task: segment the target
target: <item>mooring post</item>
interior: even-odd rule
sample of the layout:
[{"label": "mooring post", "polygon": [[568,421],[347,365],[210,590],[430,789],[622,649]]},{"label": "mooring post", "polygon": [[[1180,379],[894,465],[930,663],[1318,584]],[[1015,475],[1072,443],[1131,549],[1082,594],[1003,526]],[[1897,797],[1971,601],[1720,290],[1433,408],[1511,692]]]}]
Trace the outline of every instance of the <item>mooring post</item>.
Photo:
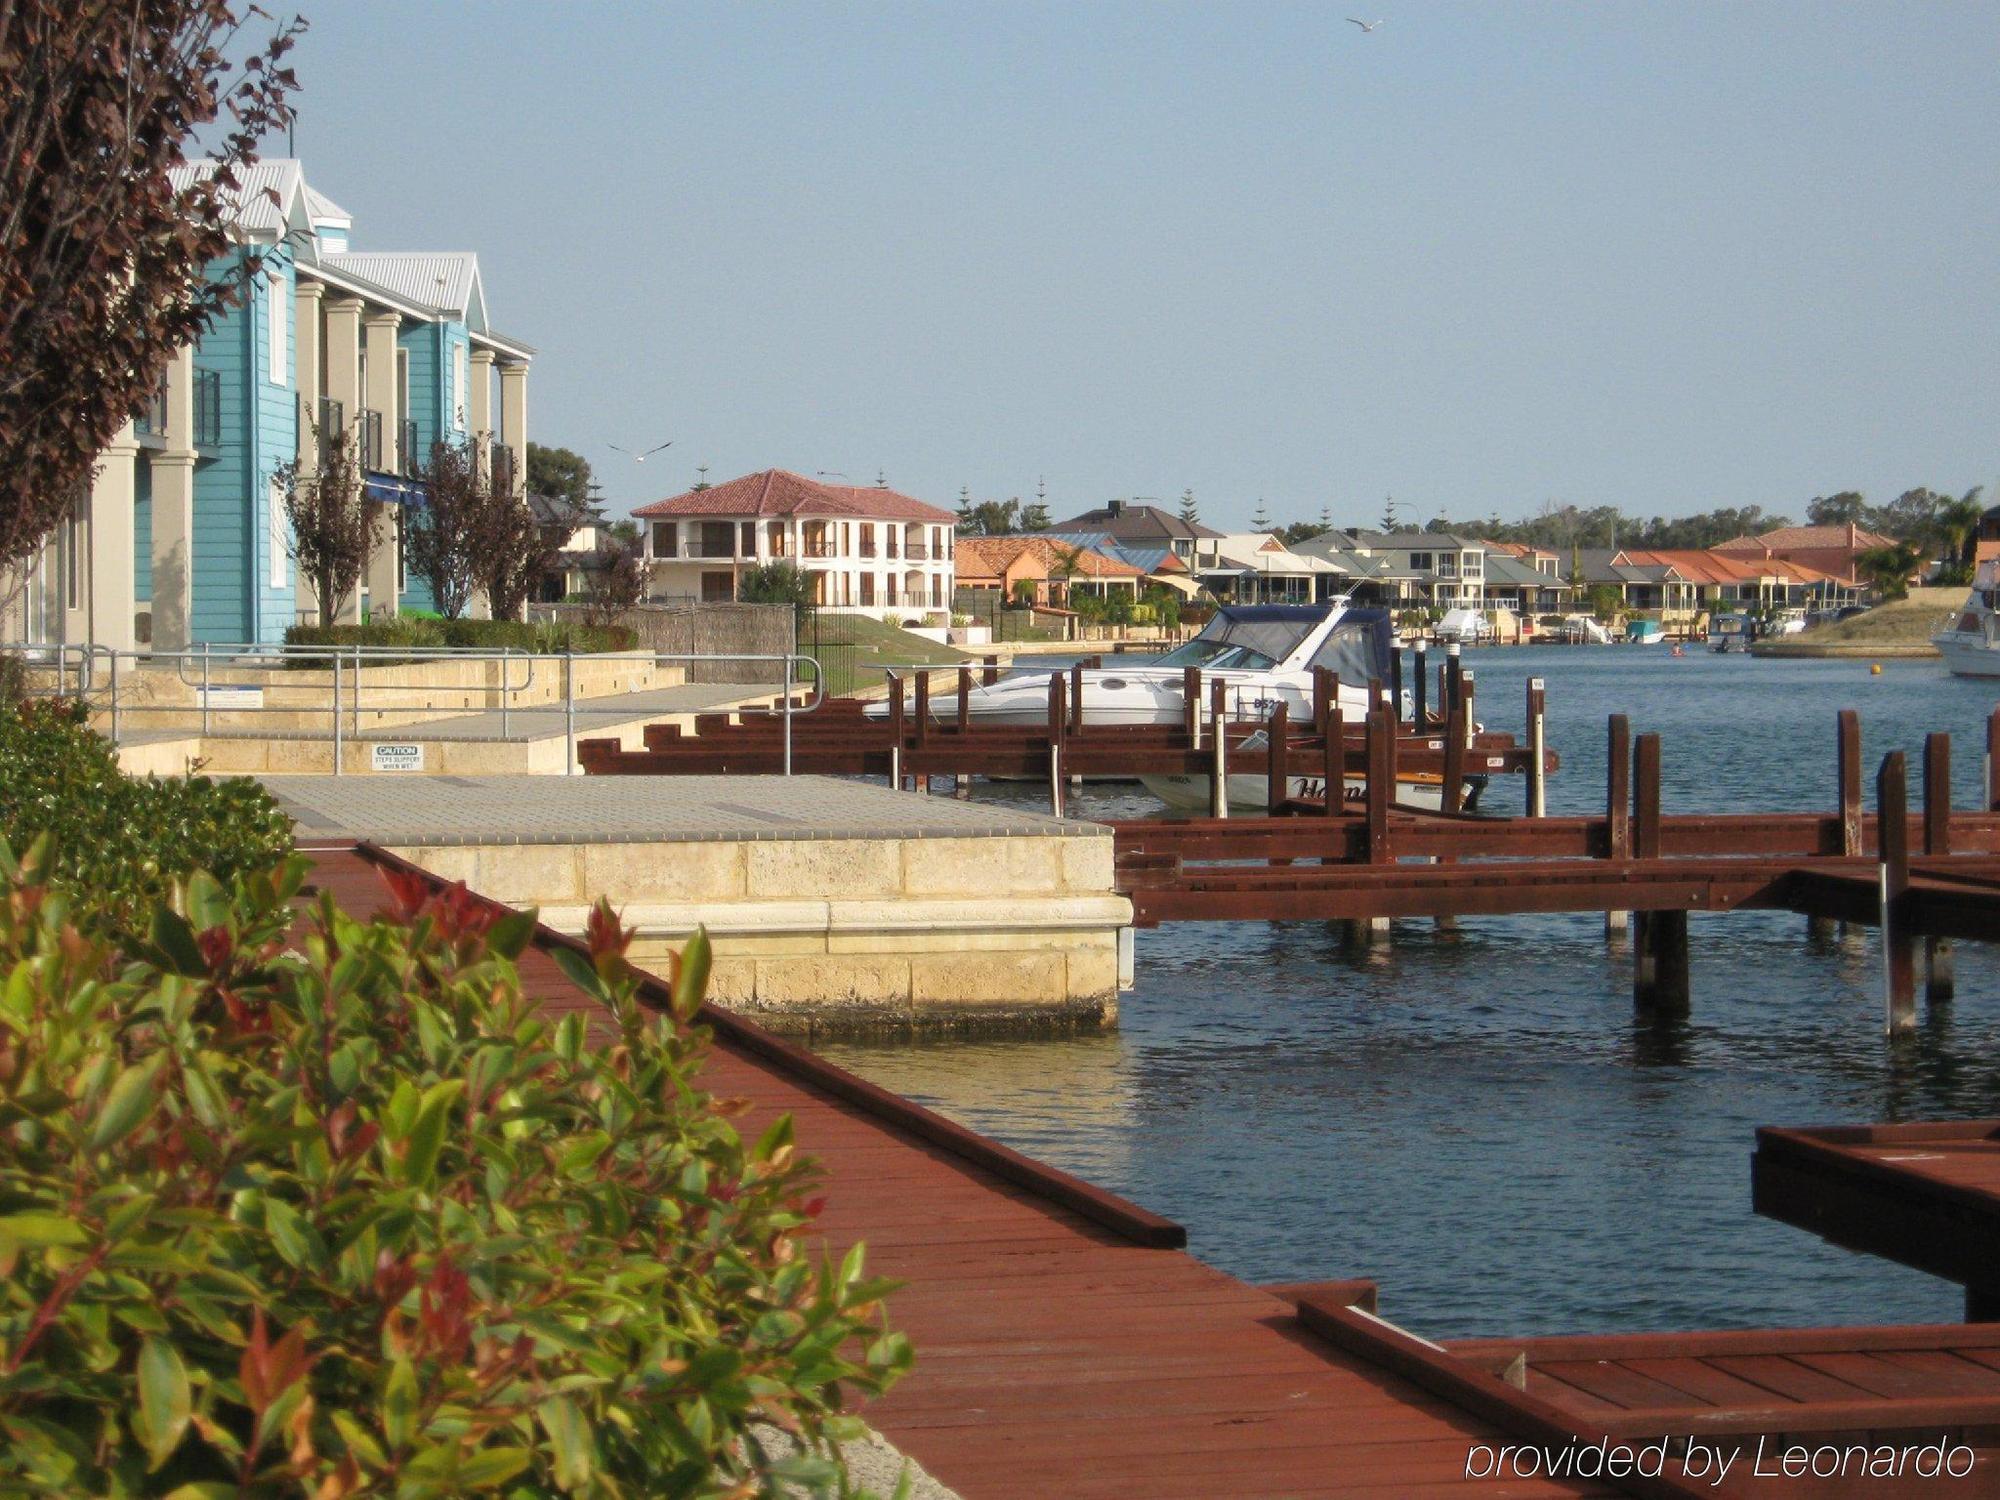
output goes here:
[{"label": "mooring post", "polygon": [[989,654],[983,657],[982,685],[992,685],[998,682],[999,676],[999,659],[997,655]]},{"label": "mooring post", "polygon": [[1228,759],[1227,710],[1227,681],[1218,677],[1211,684],[1211,748],[1210,805],[1211,816],[1222,820],[1228,817],[1229,806],[1227,790]]},{"label": "mooring post", "polygon": [[1690,1009],[1690,971],[1687,911],[1668,909],[1641,913],[1634,969],[1635,1007],[1657,1017],[1686,1016]]},{"label": "mooring post", "polygon": [[1839,853],[1846,857],[1858,857],[1863,854],[1863,830],[1861,736],[1858,711],[1844,708],[1837,714],[1837,767],[1840,828],[1839,835]]},{"label": "mooring post", "polygon": [[[1945,732],[1928,733],[1925,743],[1923,824],[1925,854],[1931,856],[1951,854],[1951,736]],[[1926,967],[1926,1004],[1933,1006],[1951,1001],[1955,994],[1955,963],[1950,939],[1928,934],[1924,940]]]},{"label": "mooring post", "polygon": [[1199,750],[1201,746],[1201,671],[1199,666],[1188,666],[1183,668],[1183,730],[1192,749]]},{"label": "mooring post", "polygon": [[2000,707],[1996,707],[1989,718],[1987,728],[1985,766],[1985,811],[2000,811]]},{"label": "mooring post", "polygon": [[1392,859],[1389,826],[1389,811],[1394,792],[1397,723],[1378,695],[1372,703],[1368,721],[1366,746],[1367,762],[1366,791],[1367,859],[1370,864],[1390,863]]},{"label": "mooring post", "polygon": [[972,686],[972,672],[970,666],[961,666],[958,670],[957,681],[956,729],[962,734],[969,730],[970,710],[970,697]]},{"label": "mooring post", "polygon": [[1073,732],[1082,730],[1084,719],[1084,664],[1080,661],[1073,665],[1071,672],[1069,711],[1069,727]]},{"label": "mooring post", "polygon": [[1048,693],[1047,728],[1049,744],[1048,776],[1051,816],[1062,817],[1064,813],[1063,749],[1067,718],[1063,675],[1058,672],[1051,674]]},{"label": "mooring post", "polygon": [[929,673],[919,671],[914,680],[914,738],[916,747],[922,749],[927,745],[929,726]]},{"label": "mooring post", "polygon": [[1474,699],[1476,690],[1475,673],[1469,669],[1461,671],[1459,701],[1462,733],[1469,751],[1473,740],[1475,717]]},{"label": "mooring post", "polygon": [[1267,812],[1274,815],[1282,811],[1288,798],[1289,708],[1285,701],[1279,700],[1273,709],[1267,723]]},{"label": "mooring post", "polygon": [[1420,734],[1426,733],[1428,728],[1428,672],[1426,643],[1421,636],[1413,643],[1413,722],[1416,732]]},{"label": "mooring post", "polygon": [[1336,695],[1330,704],[1324,727],[1322,772],[1324,793],[1324,816],[1335,816],[1344,813],[1346,756],[1343,715]]},{"label": "mooring post", "polygon": [[1633,808],[1632,857],[1643,860],[1661,858],[1660,736],[1654,731],[1639,735],[1634,745],[1633,768]]},{"label": "mooring post", "polygon": [[1883,758],[1877,779],[1877,809],[1879,860],[1879,921],[1883,943],[1885,1019],[1887,1032],[1893,1034],[1913,1029],[1915,1022],[1914,984],[1915,978],[1914,945],[1906,929],[1905,909],[1909,878],[1906,766],[1904,753],[1896,750]]},{"label": "mooring post", "polygon": [[1527,794],[1527,815],[1536,818],[1546,817],[1546,783],[1545,694],[1544,679],[1535,676],[1527,681],[1527,734],[1531,756]]},{"label": "mooring post", "polygon": [[1395,715],[1400,723],[1402,711],[1403,693],[1403,657],[1400,645],[1392,645],[1390,653],[1390,674],[1389,687],[1392,695],[1391,700]]},{"label": "mooring post", "polygon": [[903,685],[901,676],[892,670],[884,674],[889,696],[889,713],[887,723],[889,750],[889,773],[892,788],[901,790],[904,740],[904,718]]},{"label": "mooring post", "polygon": [[1330,669],[1316,665],[1311,670],[1312,688],[1312,714],[1311,721],[1314,733],[1324,734],[1332,691],[1329,685]]},{"label": "mooring post", "polygon": [[[1629,794],[1629,721],[1625,715],[1615,714],[1609,716],[1607,738],[1606,857],[1615,861],[1630,858]],[[1610,910],[1605,913],[1607,937],[1628,931],[1630,914],[1623,910]]]},{"label": "mooring post", "polygon": [[1446,678],[1444,696],[1447,718],[1453,708],[1459,707],[1462,684],[1463,668],[1460,642],[1453,641],[1447,645],[1447,657],[1445,665]]},{"label": "mooring post", "polygon": [[1462,801],[1466,747],[1462,709],[1454,702],[1447,711],[1441,794],[1441,810],[1448,814],[1459,812]]}]

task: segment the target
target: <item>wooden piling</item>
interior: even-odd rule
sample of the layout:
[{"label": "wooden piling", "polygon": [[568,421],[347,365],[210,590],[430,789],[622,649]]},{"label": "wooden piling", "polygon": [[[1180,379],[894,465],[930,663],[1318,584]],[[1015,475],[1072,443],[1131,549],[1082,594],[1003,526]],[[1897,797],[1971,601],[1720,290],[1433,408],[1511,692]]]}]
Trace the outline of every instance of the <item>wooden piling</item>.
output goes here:
[{"label": "wooden piling", "polygon": [[1850,708],[1837,714],[1837,766],[1840,827],[1840,855],[1858,858],[1863,852],[1863,829],[1861,751],[1861,737],[1858,713]]},{"label": "wooden piling", "polygon": [[1394,716],[1378,697],[1372,702],[1367,729],[1366,817],[1367,821],[1367,859],[1370,864],[1389,863],[1393,858],[1389,827],[1389,810],[1394,791],[1397,725]]},{"label": "wooden piling", "polygon": [[1415,643],[1413,669],[1414,700],[1413,709],[1413,726],[1419,735],[1426,733],[1428,728],[1428,696],[1427,651],[1425,643],[1420,639]]},{"label": "wooden piling", "polygon": [[1466,744],[1462,710],[1454,703],[1447,712],[1441,795],[1441,809],[1448,814],[1460,811],[1463,798]]},{"label": "wooden piling", "polygon": [[929,736],[929,673],[919,671],[914,680],[914,735],[916,747],[920,749],[927,747]]},{"label": "wooden piling", "polygon": [[1538,818],[1546,817],[1546,779],[1545,686],[1542,677],[1528,678],[1526,696],[1526,731],[1532,758],[1528,774],[1526,809],[1528,816]]},{"label": "wooden piling", "polygon": [[1641,914],[1635,951],[1634,979],[1635,1007],[1655,1017],[1681,1017],[1690,1011],[1690,979],[1688,915],[1684,910],[1657,910]]},{"label": "wooden piling", "polygon": [[1210,809],[1212,818],[1225,819],[1230,815],[1227,788],[1228,754],[1227,713],[1227,681],[1217,677],[1211,684],[1211,740]]},{"label": "wooden piling", "polygon": [[1453,642],[1448,645],[1445,667],[1446,679],[1443,697],[1445,711],[1448,718],[1451,711],[1459,706],[1463,673],[1460,643]]},{"label": "wooden piling", "polygon": [[1201,744],[1201,671],[1198,665],[1183,667],[1183,731],[1188,737],[1191,748],[1199,749]]},{"label": "wooden piling", "polygon": [[1987,728],[1985,769],[1985,802],[1987,811],[2000,811],[2000,707],[1996,707],[1989,717]]},{"label": "wooden piling", "polygon": [[1073,665],[1071,672],[1069,712],[1069,726],[1072,731],[1081,731],[1084,721],[1084,664],[1080,661]]},{"label": "wooden piling", "polygon": [[989,686],[997,683],[999,676],[999,660],[997,655],[989,654],[983,657],[982,684]]},{"label": "wooden piling", "polygon": [[1400,646],[1392,644],[1390,652],[1390,671],[1389,686],[1393,711],[1400,722],[1402,712],[1403,694],[1403,658]]},{"label": "wooden piling", "polygon": [[1639,736],[1634,744],[1633,767],[1633,812],[1632,855],[1639,859],[1656,859],[1661,857],[1660,736],[1650,732]]},{"label": "wooden piling", "polygon": [[1344,813],[1346,758],[1343,715],[1336,695],[1331,699],[1323,729],[1322,757],[1323,761],[1324,816],[1336,816]]},{"label": "wooden piling", "polygon": [[970,666],[962,666],[958,669],[957,683],[956,727],[961,734],[970,728],[970,698],[972,687],[972,672]]},{"label": "wooden piling", "polygon": [[1334,685],[1335,680],[1329,669],[1315,665],[1312,669],[1312,726],[1314,734],[1325,734],[1329,707],[1337,690]]},{"label": "wooden piling", "polygon": [[901,790],[903,786],[902,768],[905,737],[904,684],[900,673],[890,672],[886,674],[890,705],[888,724],[890,747],[890,781],[893,788]]},{"label": "wooden piling", "polygon": [[1052,673],[1049,681],[1048,718],[1049,758],[1048,766],[1051,816],[1064,816],[1064,795],[1063,752],[1067,720],[1064,679],[1060,673]]},{"label": "wooden piling", "polygon": [[[1951,738],[1947,732],[1928,733],[1925,743],[1923,833],[1925,855],[1947,855],[1951,853]],[[1955,996],[1955,960],[1950,939],[1936,936],[1924,937],[1926,1004],[1932,1006],[1950,1002]]]},{"label": "wooden piling", "polygon": [[1884,955],[1885,1028],[1892,1034],[1911,1030],[1915,1023],[1915,944],[1906,930],[1904,911],[1909,883],[1908,815],[1905,755],[1897,750],[1884,757],[1877,778],[1877,815],[1880,862],[1880,926]]},{"label": "wooden piling", "polygon": [[[1625,715],[1613,714],[1608,718],[1607,741],[1606,825],[1606,857],[1615,860],[1630,859],[1629,790],[1629,721]],[[1624,933],[1629,925],[1629,913],[1623,910],[1611,910],[1606,912],[1606,931],[1608,937]]]},{"label": "wooden piling", "polygon": [[1288,799],[1289,708],[1281,698],[1275,705],[1266,726],[1267,744],[1267,812],[1275,816],[1282,811]]}]

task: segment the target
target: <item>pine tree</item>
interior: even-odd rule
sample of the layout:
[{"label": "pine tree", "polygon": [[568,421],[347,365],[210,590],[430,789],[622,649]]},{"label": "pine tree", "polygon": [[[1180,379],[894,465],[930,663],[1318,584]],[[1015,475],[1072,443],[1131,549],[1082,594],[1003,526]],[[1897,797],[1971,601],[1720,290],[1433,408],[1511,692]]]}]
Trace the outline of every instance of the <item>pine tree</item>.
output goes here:
[{"label": "pine tree", "polygon": [[697,466],[697,481],[692,487],[692,491],[697,493],[708,490],[711,486],[706,478],[709,466],[705,464]]},{"label": "pine tree", "polygon": [[1270,527],[1270,521],[1264,499],[1260,496],[1257,502],[1256,510],[1253,516],[1253,529],[1260,532],[1268,531]]},{"label": "pine tree", "polygon": [[1180,499],[1179,519],[1191,526],[1199,524],[1198,508],[1194,493],[1190,487],[1185,489]]},{"label": "pine tree", "polygon": [[1397,502],[1390,496],[1385,498],[1385,505],[1380,524],[1381,528],[1384,532],[1393,534],[1397,529]]}]

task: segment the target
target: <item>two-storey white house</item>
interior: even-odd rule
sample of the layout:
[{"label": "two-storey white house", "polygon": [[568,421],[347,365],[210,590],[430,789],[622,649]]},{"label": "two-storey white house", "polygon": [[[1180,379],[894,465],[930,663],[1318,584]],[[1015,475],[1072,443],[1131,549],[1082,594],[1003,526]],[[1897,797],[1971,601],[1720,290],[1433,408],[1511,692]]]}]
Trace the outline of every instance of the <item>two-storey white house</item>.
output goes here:
[{"label": "two-storey white house", "polygon": [[736,600],[742,575],[750,568],[780,561],[790,561],[814,579],[814,602],[826,610],[897,618],[951,610],[954,591],[954,513],[888,489],[831,485],[774,468],[642,506],[633,512],[643,529],[649,593],[654,599]]}]

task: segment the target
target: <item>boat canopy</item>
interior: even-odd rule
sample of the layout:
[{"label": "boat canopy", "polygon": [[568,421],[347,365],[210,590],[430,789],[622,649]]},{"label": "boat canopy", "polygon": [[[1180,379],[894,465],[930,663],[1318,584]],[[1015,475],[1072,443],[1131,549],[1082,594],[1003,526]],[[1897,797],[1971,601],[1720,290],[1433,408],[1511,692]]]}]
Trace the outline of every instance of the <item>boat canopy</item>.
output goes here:
[{"label": "boat canopy", "polygon": [[1309,665],[1329,669],[1344,683],[1364,686],[1371,682],[1388,683],[1391,679],[1391,656],[1394,649],[1393,625],[1388,611],[1380,609],[1348,609],[1315,653]]}]

